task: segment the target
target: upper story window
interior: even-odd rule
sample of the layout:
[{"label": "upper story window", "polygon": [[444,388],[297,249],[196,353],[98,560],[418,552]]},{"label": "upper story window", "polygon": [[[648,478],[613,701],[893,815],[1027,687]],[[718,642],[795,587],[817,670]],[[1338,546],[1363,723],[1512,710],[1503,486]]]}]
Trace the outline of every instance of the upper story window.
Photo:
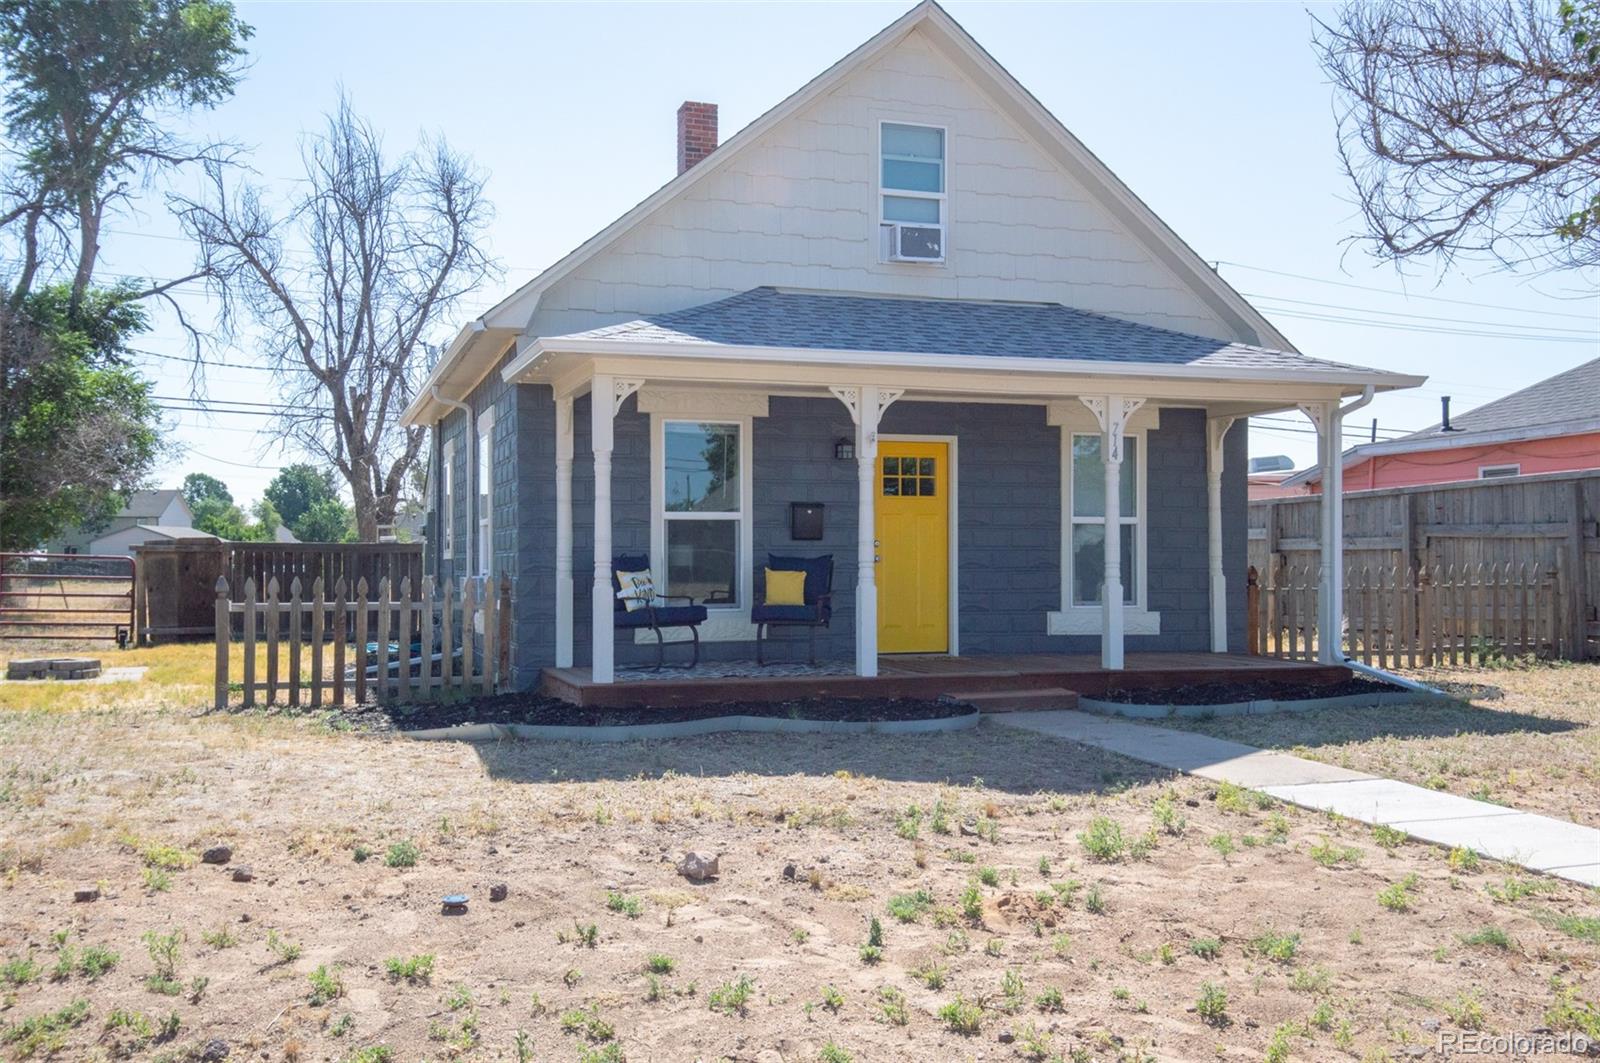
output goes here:
[{"label": "upper story window", "polygon": [[946,134],[942,128],[885,122],[881,124],[880,219],[886,239],[885,257],[892,261],[942,262],[944,257],[944,230],[946,222]]}]

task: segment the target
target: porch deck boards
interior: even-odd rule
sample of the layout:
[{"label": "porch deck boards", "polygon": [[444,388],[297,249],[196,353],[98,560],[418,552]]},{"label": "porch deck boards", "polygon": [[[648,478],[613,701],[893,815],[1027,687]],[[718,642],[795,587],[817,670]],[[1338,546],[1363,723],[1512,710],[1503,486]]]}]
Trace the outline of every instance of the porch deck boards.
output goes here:
[{"label": "porch deck boards", "polygon": [[881,657],[878,677],[816,674],[810,675],[699,677],[663,670],[659,677],[611,684],[594,683],[587,668],[544,669],[540,692],[586,707],[660,707],[738,701],[781,701],[809,697],[937,697],[945,694],[1035,690],[1061,688],[1092,697],[1113,688],[1136,689],[1186,684],[1274,679],[1317,684],[1342,682],[1351,675],[1345,667],[1235,654],[1191,653],[1128,653],[1123,672],[1101,669],[1098,655],[1040,654],[948,657],[943,655]]}]

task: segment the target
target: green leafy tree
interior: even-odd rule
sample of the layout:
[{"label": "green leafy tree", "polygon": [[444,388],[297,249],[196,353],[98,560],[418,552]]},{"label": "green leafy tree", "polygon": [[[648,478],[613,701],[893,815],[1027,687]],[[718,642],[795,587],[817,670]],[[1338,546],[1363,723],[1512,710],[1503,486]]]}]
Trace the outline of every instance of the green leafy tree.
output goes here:
[{"label": "green leafy tree", "polygon": [[0,550],[33,549],[75,527],[94,528],[105,524],[162,456],[157,411],[149,383],[121,363],[129,337],[145,329],[144,311],[115,292],[90,290],[75,314],[68,309],[71,291],[61,284],[30,293],[19,306],[0,305]]},{"label": "green leafy tree", "polygon": [[304,515],[316,505],[327,500],[337,500],[337,484],[332,469],[321,469],[309,464],[302,463],[286,466],[274,477],[265,490],[265,495],[277,508],[285,524],[299,534],[298,525]]},{"label": "green leafy tree", "polygon": [[206,503],[217,502],[225,506],[233,503],[233,496],[224,482],[213,476],[203,473],[190,473],[185,477],[180,490],[181,495],[192,511]]},{"label": "green leafy tree", "polygon": [[[70,278],[69,304],[75,312],[92,285],[105,220],[155,175],[201,160],[215,161],[226,154],[218,145],[189,145],[171,131],[172,120],[186,111],[214,106],[232,95],[244,63],[244,43],[253,33],[226,0],[0,0],[0,58],[6,74],[4,120],[15,159],[6,187],[7,201],[0,222],[15,239],[20,265],[11,280],[13,305],[31,291],[40,272],[60,268]],[[150,286],[139,295],[161,295],[191,277]]]},{"label": "green leafy tree", "polygon": [[299,520],[290,526],[297,538],[304,542],[342,542],[351,540],[355,532],[353,514],[338,498],[326,498],[317,502],[301,516]]}]

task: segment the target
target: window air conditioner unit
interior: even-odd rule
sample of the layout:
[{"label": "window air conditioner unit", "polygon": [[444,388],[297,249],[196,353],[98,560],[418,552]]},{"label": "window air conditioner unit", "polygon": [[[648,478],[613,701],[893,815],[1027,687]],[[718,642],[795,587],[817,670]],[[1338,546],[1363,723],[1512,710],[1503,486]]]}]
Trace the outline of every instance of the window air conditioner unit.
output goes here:
[{"label": "window air conditioner unit", "polygon": [[913,262],[937,262],[943,260],[943,226],[894,224],[889,226],[890,252],[890,261]]}]

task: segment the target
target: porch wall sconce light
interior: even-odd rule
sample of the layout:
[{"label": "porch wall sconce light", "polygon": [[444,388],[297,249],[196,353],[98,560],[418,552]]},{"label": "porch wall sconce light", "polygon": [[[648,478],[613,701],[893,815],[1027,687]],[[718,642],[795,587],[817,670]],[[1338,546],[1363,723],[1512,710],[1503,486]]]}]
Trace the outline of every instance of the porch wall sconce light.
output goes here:
[{"label": "porch wall sconce light", "polygon": [[834,446],[834,456],[836,460],[843,461],[854,460],[856,456],[854,442],[845,437],[839,437]]}]

